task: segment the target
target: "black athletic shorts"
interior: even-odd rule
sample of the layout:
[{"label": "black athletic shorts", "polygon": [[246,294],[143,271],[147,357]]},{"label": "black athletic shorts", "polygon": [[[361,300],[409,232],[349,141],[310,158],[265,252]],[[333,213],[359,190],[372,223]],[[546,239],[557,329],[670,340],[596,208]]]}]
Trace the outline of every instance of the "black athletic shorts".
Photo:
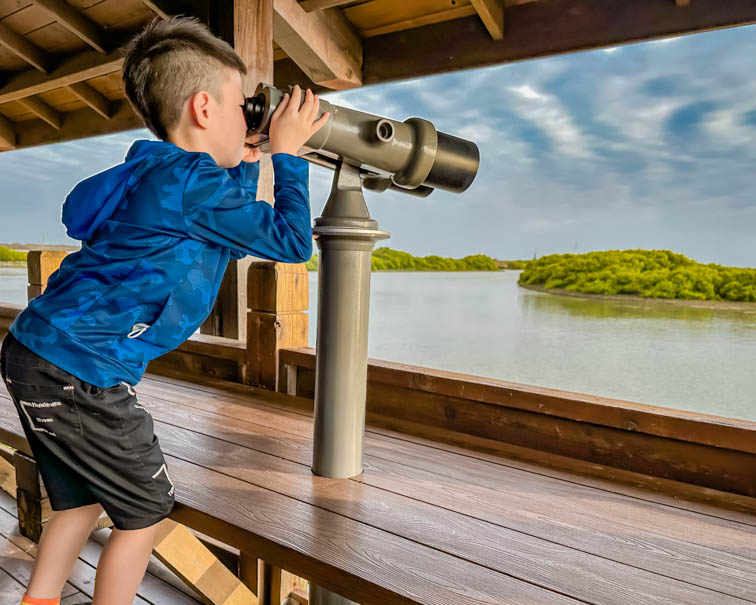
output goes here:
[{"label": "black athletic shorts", "polygon": [[101,504],[117,529],[138,529],[150,526],[167,517],[174,505],[174,488],[157,438],[154,434],[152,416],[138,401],[133,387],[125,382],[104,389],[85,382],[43,359],[24,346],[9,332],[3,341],[0,353],[0,372],[12,397],[37,464],[53,510],[63,510],[97,503]]}]

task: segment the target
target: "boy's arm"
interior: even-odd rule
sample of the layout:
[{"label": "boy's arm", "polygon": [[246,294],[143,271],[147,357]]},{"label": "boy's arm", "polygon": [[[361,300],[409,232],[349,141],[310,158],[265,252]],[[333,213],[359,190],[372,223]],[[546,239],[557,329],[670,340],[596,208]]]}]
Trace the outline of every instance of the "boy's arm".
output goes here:
[{"label": "boy's arm", "polygon": [[209,157],[200,157],[187,180],[183,200],[184,220],[189,237],[230,248],[233,259],[248,255],[281,262],[306,262],[312,256],[312,231],[308,189],[309,163],[285,152],[272,155],[274,174],[274,208],[264,201],[256,201],[250,186],[240,185],[231,171],[220,167]]},{"label": "boy's arm", "polygon": [[257,189],[259,174],[259,162],[247,163],[249,162],[242,162],[237,166],[232,168],[228,168],[227,171],[231,177],[235,181],[248,192],[252,199],[256,199]]}]

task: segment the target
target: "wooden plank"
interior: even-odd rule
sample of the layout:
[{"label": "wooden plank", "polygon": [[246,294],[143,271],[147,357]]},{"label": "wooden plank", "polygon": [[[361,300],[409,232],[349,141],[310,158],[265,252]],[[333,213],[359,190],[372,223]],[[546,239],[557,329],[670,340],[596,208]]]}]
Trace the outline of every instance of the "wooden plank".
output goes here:
[{"label": "wooden plank", "polygon": [[392,81],[569,52],[739,25],[756,23],[756,5],[750,0],[698,0],[685,10],[680,10],[674,3],[655,0],[639,0],[629,3],[624,0],[550,0],[507,7],[507,37],[502,40],[493,40],[477,16],[416,28],[410,36],[400,32],[364,39],[364,84]]},{"label": "wooden plank", "polygon": [[158,526],[153,553],[178,576],[195,589],[201,597],[214,605],[258,605],[258,598],[207,549],[187,528],[170,519],[164,519]]},{"label": "wooden plank", "polygon": [[49,125],[59,131],[61,127],[61,117],[59,113],[40,99],[34,96],[19,99],[19,103],[21,104]]},{"label": "wooden plank", "polygon": [[[365,473],[354,481],[376,486],[445,508],[451,507],[451,496],[444,496],[445,485],[454,485],[455,511],[521,531],[574,548],[645,569],[651,573],[684,574],[687,581],[727,592],[729,568],[744,570],[751,564],[744,560],[737,564],[742,545],[756,537],[756,527],[722,521],[712,521],[706,516],[638,502],[632,498],[607,494],[580,486],[479,462],[470,463],[465,457],[436,454],[435,450],[394,441],[381,442],[377,459],[372,452],[365,460]],[[222,409],[224,413],[176,410],[174,402],[153,400],[140,392],[140,401],[146,401],[160,424],[159,432],[162,444],[173,454],[186,459],[186,450],[170,449],[174,446],[217,451],[192,441],[201,438],[175,431],[180,426],[264,452],[277,460],[243,460],[245,455],[236,450],[231,455],[242,468],[273,470],[273,476],[285,477],[292,490],[289,494],[301,498],[312,491],[312,486],[296,485],[298,468],[279,461],[287,460],[301,465],[299,469],[304,476],[309,476],[310,442],[302,444],[301,439],[311,435],[311,425],[291,433],[291,423],[271,414],[272,420],[264,424],[257,422],[260,414],[246,406],[221,406],[217,403],[207,406]],[[340,481],[339,496],[321,491],[313,502],[371,501],[376,510],[394,511],[401,518],[402,502],[387,501],[387,494],[370,492],[351,498],[347,496],[351,487]],[[476,530],[462,531],[458,520],[452,523],[460,535],[470,536],[470,544],[485,543],[487,535],[503,545],[505,536],[490,527],[476,538]],[[756,583],[740,577],[736,596],[756,595]],[[625,535],[627,523],[634,527],[635,541],[622,547],[619,537]],[[701,561],[701,569],[688,571],[678,569],[680,560]],[[287,488],[277,483],[259,483],[263,479],[254,473],[255,483],[279,492]],[[474,478],[469,496],[465,496],[464,476],[471,470]],[[387,529],[393,526],[387,519],[376,519],[377,526]],[[434,510],[422,513],[429,525],[434,518]],[[585,502],[591,501],[599,509],[586,511]],[[560,510],[550,508],[555,497],[559,498]],[[544,523],[536,531],[533,514]],[[450,519],[439,520],[439,527],[449,527]],[[475,553],[465,552],[464,557],[475,561]],[[691,534],[697,536],[694,545],[689,544]],[[465,548],[446,544],[443,549]],[[558,528],[573,528],[565,534]],[[165,428],[163,423],[170,423],[174,428]],[[498,560],[509,560],[499,553]],[[526,503],[533,499],[533,509]],[[180,399],[189,402],[183,394]]]},{"label": "wooden plank", "polygon": [[[172,379],[151,377],[140,390],[147,389],[148,395],[170,400],[180,397],[184,404],[219,413],[237,414],[233,407],[227,408],[225,404],[237,403],[255,410],[255,422],[305,436],[311,434],[312,402],[251,389],[247,387],[226,385],[218,381],[213,381],[217,386],[211,388]],[[371,426],[367,431],[369,440],[376,439],[380,443],[389,443],[387,447],[392,448],[403,443],[426,445],[446,456],[441,464],[448,465],[454,464],[453,453],[462,454],[467,458],[498,464],[506,467],[540,474],[571,483],[578,483],[617,494],[629,496],[636,500],[643,500],[698,512],[711,517],[721,516],[726,519],[756,525],[755,509],[752,503],[749,508],[750,514],[745,515],[724,511],[716,506],[680,501],[678,497],[652,493],[647,490],[619,485],[614,482],[612,474],[603,481],[573,473],[543,467],[541,457],[532,463],[525,463],[509,458],[505,458],[416,437],[402,433],[377,429]],[[309,407],[294,409],[283,402],[298,401],[309,403]],[[638,484],[643,477],[636,474],[632,477]],[[753,499],[742,498],[744,505],[746,500],[753,503]],[[608,473],[614,469],[604,467]]]},{"label": "wooden plank", "polygon": [[3,116],[0,116],[0,148],[7,149],[15,149],[16,145],[16,135],[14,123]]},{"label": "wooden plank", "polygon": [[299,0],[299,4],[305,11],[309,12],[342,6],[355,3],[355,0]]},{"label": "wooden plank", "polygon": [[107,119],[112,117],[113,109],[110,101],[91,86],[84,82],[70,84],[67,88],[82,101],[101,116]]},{"label": "wooden plank", "polygon": [[493,39],[499,40],[503,38],[504,34],[504,7],[501,0],[471,0],[474,8],[486,27]]},{"label": "wooden plank", "polygon": [[375,0],[344,8],[343,12],[345,16],[359,31],[362,36],[366,38],[394,32],[408,30],[426,25],[477,14],[470,0],[458,0],[452,3],[445,0],[415,0],[411,2],[404,2],[400,0]]},{"label": "wooden plank", "polygon": [[308,13],[298,4],[297,0],[275,0],[274,36],[277,43],[299,66],[312,81],[332,89],[346,89],[362,85],[362,43],[358,35],[339,9],[330,9],[323,11]]},{"label": "wooden plank", "polygon": [[62,0],[32,0],[33,3],[45,11],[58,22],[93,48],[99,52],[105,54],[105,32],[93,21],[74,9]]},{"label": "wooden plank", "polygon": [[30,64],[37,69],[43,72],[47,72],[49,61],[44,52],[35,45],[3,23],[0,23],[0,43],[22,59]]},{"label": "wooden plank", "polygon": [[[368,414],[373,423],[389,428],[411,432],[433,428],[533,449],[635,472],[748,496],[756,495],[751,469],[756,451],[756,423],[543,388],[370,359],[368,367]],[[304,366],[297,373],[297,380],[307,386],[297,394],[313,397],[315,350],[309,349],[298,352],[281,351],[281,362]]]},{"label": "wooden plank", "polygon": [[83,109],[73,112],[64,114],[60,130],[52,131],[47,127],[34,122],[25,122],[17,125],[17,148],[28,147],[55,142],[82,138],[143,127],[143,123],[139,117],[135,115],[130,105],[125,100],[117,103],[115,111],[110,120],[105,119],[98,115],[93,115],[89,108]]},{"label": "wooden plank", "polygon": [[[615,468],[606,465],[574,459],[539,450],[531,449],[410,422],[399,430],[377,424],[368,409],[368,425],[367,432],[379,439],[386,437],[396,438],[467,456],[533,472],[536,464],[539,473],[616,493],[628,495],[638,499],[682,507],[709,515],[755,524],[756,499],[735,494]],[[191,396],[200,395],[209,401],[216,401],[231,397],[252,405],[257,408],[273,409],[277,414],[298,419],[313,417],[313,400],[258,390],[239,384],[233,384],[204,376],[193,376],[189,384],[184,374],[179,376],[149,376],[145,383],[150,388],[167,388]],[[291,353],[284,350],[282,355]]]},{"label": "wooden plank", "polygon": [[261,558],[311,580],[321,586],[356,602],[386,605],[465,605],[525,603],[578,605],[574,599],[548,591],[405,539],[235,478],[168,455],[166,459],[181,488],[182,497],[171,514],[171,518],[232,545],[252,549]]},{"label": "wooden plank", "polygon": [[[28,586],[35,561],[35,558],[20,548],[15,544],[0,534],[0,570],[4,571],[24,587]],[[74,586],[66,581],[60,596],[66,598],[75,594],[82,594]],[[0,593],[7,597],[7,592],[0,578]],[[23,591],[18,597],[18,602],[23,595]],[[14,605],[18,605],[17,601]]]},{"label": "wooden plank", "polygon": [[[13,500],[0,494],[0,537],[4,536],[8,541],[36,559],[39,545],[18,534],[16,517],[11,512],[14,505]],[[91,600],[93,594],[97,560],[86,562],[81,556],[76,561],[67,582],[85,596],[85,600]],[[174,605],[173,601],[163,600],[157,601],[147,600],[142,596],[144,581],[132,605],[152,605],[157,602],[167,605]],[[177,598],[176,605],[192,605],[192,603]],[[85,548],[91,548],[91,543],[88,542]]]},{"label": "wooden plank", "polygon": [[151,10],[157,15],[165,19],[169,17],[168,13],[166,12],[155,3],[151,0],[142,0],[143,4]]},{"label": "wooden plank", "polygon": [[[236,419],[172,409],[170,404],[152,408],[163,448],[168,454],[221,472],[232,464],[234,477],[419,543],[540,586],[590,603],[598,593],[606,605],[644,605],[650,603],[745,604],[738,596],[749,598],[756,594],[756,584],[745,571],[755,560],[728,556],[704,546],[656,537],[650,532],[634,531],[635,541],[644,543],[642,548],[621,544],[629,526],[561,515],[561,511],[538,510],[535,518],[527,505],[509,501],[513,486],[490,479],[485,499],[479,500],[481,489],[476,483],[466,498],[464,481],[456,478],[452,495],[443,496],[447,477],[438,475],[436,467],[415,474],[415,468],[381,462],[379,467],[371,465],[358,480],[336,481],[313,477],[308,466],[281,458],[285,446],[270,454],[266,451],[276,438],[258,434],[258,426]],[[642,562],[650,550],[666,554],[644,564],[645,573],[610,560],[629,558]],[[756,528],[738,528],[733,552],[756,537]],[[703,576],[691,572],[680,561],[692,557],[710,572]],[[692,522],[683,515],[678,524],[693,532],[706,521],[703,516]],[[565,540],[580,541],[571,535],[578,531],[589,545],[560,546]],[[517,500],[533,493],[533,484],[514,489]],[[718,580],[717,586],[727,589],[723,594],[699,586]],[[491,508],[507,510],[505,525],[500,514],[491,522]],[[608,535],[603,549],[597,549],[595,533]],[[679,574],[696,579],[697,587],[675,579]],[[370,487],[374,473],[383,484],[383,490]],[[463,459],[453,465],[463,477],[466,470]],[[178,427],[183,418],[191,421],[191,430]],[[625,512],[624,518],[635,528],[635,518]],[[672,517],[677,511],[661,511],[659,516]],[[585,549],[602,550],[600,554],[585,555]],[[517,532],[506,528],[516,518]],[[549,497],[544,485],[536,495]],[[570,485],[557,495],[570,494]],[[622,553],[626,549],[635,550],[634,556]],[[530,531],[523,532],[529,518]],[[234,435],[234,443],[229,441],[228,434]],[[219,438],[208,439],[206,432]]]},{"label": "wooden plank", "polygon": [[9,82],[0,89],[0,104],[49,91],[78,82],[119,71],[122,66],[123,59],[119,52],[103,55],[94,51],[85,51],[63,62],[47,76],[37,71],[29,70],[11,78]]}]

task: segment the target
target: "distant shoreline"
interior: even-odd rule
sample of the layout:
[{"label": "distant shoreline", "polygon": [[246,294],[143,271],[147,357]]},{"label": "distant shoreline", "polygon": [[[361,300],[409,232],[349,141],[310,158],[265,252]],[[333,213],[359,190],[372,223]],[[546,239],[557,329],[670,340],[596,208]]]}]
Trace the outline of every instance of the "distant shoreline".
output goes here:
[{"label": "distant shoreline", "polygon": [[547,288],[542,286],[517,284],[522,288],[552,295],[616,302],[628,302],[661,303],[676,306],[709,309],[748,311],[756,312],[756,303],[729,301],[674,299],[657,298],[634,295],[609,295],[574,292],[559,288]]}]

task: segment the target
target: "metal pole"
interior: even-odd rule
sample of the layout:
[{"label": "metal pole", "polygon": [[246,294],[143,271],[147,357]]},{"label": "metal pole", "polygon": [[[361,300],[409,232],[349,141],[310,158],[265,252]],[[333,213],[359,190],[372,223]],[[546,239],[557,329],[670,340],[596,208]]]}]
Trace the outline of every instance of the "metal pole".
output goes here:
[{"label": "metal pole", "polygon": [[[366,400],[367,354],[371,260],[372,251],[376,241],[390,237],[388,232],[379,230],[377,222],[371,219],[364,199],[359,169],[342,161],[337,166],[331,192],[322,216],[315,221],[314,233],[320,251],[314,428],[312,473],[333,478],[349,478],[361,473]],[[351,601],[311,583],[310,591],[311,605],[356,605]]]}]

